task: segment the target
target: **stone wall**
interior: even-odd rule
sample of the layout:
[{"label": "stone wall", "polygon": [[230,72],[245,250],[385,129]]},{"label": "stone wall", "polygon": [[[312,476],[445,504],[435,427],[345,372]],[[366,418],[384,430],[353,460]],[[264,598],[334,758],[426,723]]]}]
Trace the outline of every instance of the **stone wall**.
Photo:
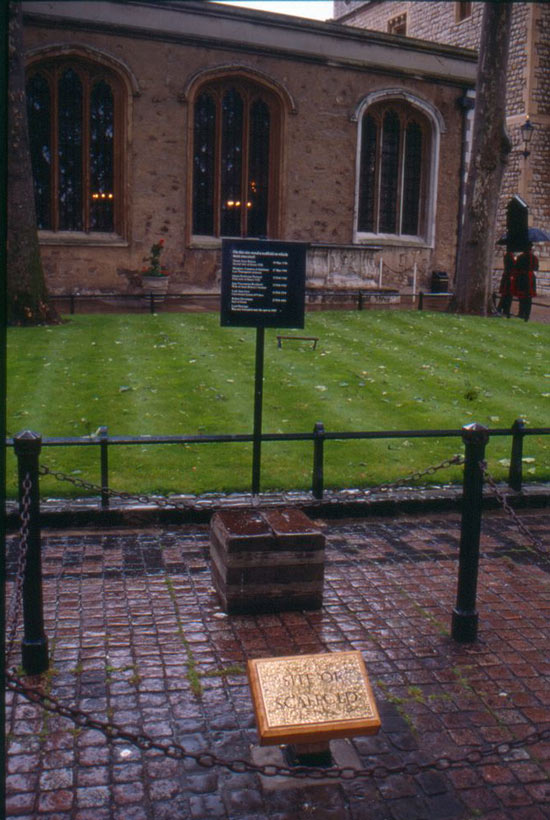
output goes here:
[{"label": "stone wall", "polygon": [[436,233],[435,247],[408,247],[404,243],[385,247],[383,253],[388,287],[408,280],[416,259],[420,274],[428,279],[433,268],[454,272],[458,210],[462,113],[455,102],[462,90],[451,83],[422,81],[411,76],[396,77],[393,65],[387,74],[357,66],[345,67],[243,50],[150,38],[133,37],[101,30],[26,24],[24,45],[29,51],[50,44],[92,47],[123,61],[137,80],[138,92],[128,100],[128,131],[126,149],[126,233],[119,242],[97,245],[91,235],[83,242],[65,242],[60,237],[43,241],[42,252],[48,284],[53,293],[136,292],[140,290],[140,271],[152,244],[164,236],[163,264],[170,270],[170,292],[211,291],[219,289],[221,256],[218,241],[201,246],[188,240],[189,199],[190,115],[184,90],[196,72],[218,66],[241,66],[259,72],[287,91],[296,104],[296,113],[287,112],[284,133],[284,163],[282,177],[282,238],[335,246],[322,274],[317,257],[312,264],[312,277],[328,281],[336,270],[353,278],[363,275],[370,252],[353,244],[353,232],[358,124],[351,118],[359,102],[372,90],[400,87],[429,101],[441,113],[445,126],[440,148]]},{"label": "stone wall", "polygon": [[550,116],[550,110],[550,7],[546,4],[539,4],[538,12],[535,23],[536,27],[536,33],[535,37],[536,45],[536,55],[537,59],[534,72],[536,80],[535,87],[533,93],[533,98],[537,105],[537,109],[539,116]]},{"label": "stone wall", "polygon": [[526,36],[528,20],[528,10],[525,3],[518,3],[513,6],[507,77],[507,116],[522,115],[526,110],[525,90],[527,79],[527,69]]},{"label": "stone wall", "polygon": [[[513,4],[507,83],[507,103],[508,131],[513,147],[504,176],[498,211],[497,235],[502,235],[506,229],[506,204],[512,196],[519,193],[529,205],[530,224],[550,230],[550,4],[518,2]],[[384,2],[366,3],[359,0],[335,0],[335,17],[347,25],[386,32],[389,20],[405,11],[407,15],[407,36],[463,47],[479,49],[483,9],[484,3],[472,2],[472,16],[460,23],[456,23],[456,2]],[[529,158],[525,160],[521,153],[523,143],[519,129],[527,113],[535,127]],[[537,246],[542,271],[550,274],[550,244]],[[502,266],[501,249],[495,252],[495,281],[499,279]]]},{"label": "stone wall", "polygon": [[393,0],[389,2],[367,3],[358,1],[346,4],[341,0],[335,3],[335,18],[344,24],[362,28],[387,32],[390,20],[404,13],[407,15],[407,36],[468,48],[477,48],[479,44],[480,24],[482,13],[482,3],[473,3],[472,16],[459,23],[456,22],[456,3],[445,0],[438,2],[402,0]]},{"label": "stone wall", "polygon": [[[534,17],[535,27],[534,39],[535,43],[535,57],[533,69],[533,87],[532,98],[534,106],[533,119],[537,127],[533,137],[529,167],[531,172],[529,195],[532,223],[550,232],[550,5],[543,3],[538,3]],[[546,292],[550,295],[550,243],[537,246],[541,267],[540,283],[546,282]]]}]

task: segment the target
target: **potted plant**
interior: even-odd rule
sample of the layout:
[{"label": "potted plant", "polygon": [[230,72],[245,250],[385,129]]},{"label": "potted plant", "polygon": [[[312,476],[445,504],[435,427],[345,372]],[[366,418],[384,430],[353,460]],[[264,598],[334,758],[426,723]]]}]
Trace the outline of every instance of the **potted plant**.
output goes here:
[{"label": "potted plant", "polygon": [[164,240],[162,237],[158,242],[154,243],[151,248],[149,256],[143,259],[149,264],[142,269],[141,275],[142,279],[142,286],[147,293],[151,293],[156,297],[163,297],[167,292],[169,280],[169,275],[166,267],[162,266],[160,260],[161,254],[164,248]]}]

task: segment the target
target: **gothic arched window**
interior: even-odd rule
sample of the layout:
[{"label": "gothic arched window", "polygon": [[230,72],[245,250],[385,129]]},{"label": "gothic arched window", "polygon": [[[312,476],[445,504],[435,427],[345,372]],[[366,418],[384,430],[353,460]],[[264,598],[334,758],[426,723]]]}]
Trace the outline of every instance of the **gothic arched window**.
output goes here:
[{"label": "gothic arched window", "polygon": [[41,61],[32,65],[27,74],[26,88],[30,143],[38,227],[45,231],[58,231],[108,233],[122,233],[122,200],[121,125],[123,98],[121,83],[115,74],[101,65],[83,59],[60,57]]},{"label": "gothic arched window", "polygon": [[427,119],[413,107],[403,103],[391,100],[371,105],[363,115],[361,125],[361,139],[357,228],[359,233],[420,236],[426,232],[426,202],[430,164],[430,129]]},{"label": "gothic arched window", "polygon": [[192,231],[195,236],[275,237],[278,229],[279,165],[276,155],[280,144],[281,108],[278,99],[270,90],[243,77],[231,77],[209,82],[202,86],[194,98],[193,139]]}]

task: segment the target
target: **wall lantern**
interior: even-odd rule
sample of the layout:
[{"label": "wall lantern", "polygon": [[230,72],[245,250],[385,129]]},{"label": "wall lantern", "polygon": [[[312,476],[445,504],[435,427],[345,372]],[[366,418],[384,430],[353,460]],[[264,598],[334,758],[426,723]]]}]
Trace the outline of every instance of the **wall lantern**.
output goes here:
[{"label": "wall lantern", "polygon": [[525,122],[520,128],[521,134],[523,139],[524,145],[523,151],[521,152],[526,159],[530,154],[529,146],[533,135],[535,128],[530,121],[529,116],[527,116]]}]

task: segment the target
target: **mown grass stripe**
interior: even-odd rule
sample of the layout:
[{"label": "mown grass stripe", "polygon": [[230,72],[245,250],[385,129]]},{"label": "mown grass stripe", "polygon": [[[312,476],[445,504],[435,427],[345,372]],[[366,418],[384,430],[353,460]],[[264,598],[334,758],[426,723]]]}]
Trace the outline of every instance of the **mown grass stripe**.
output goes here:
[{"label": "mown grass stripe", "polygon": [[[548,426],[550,401],[549,326],[421,312],[369,311],[307,313],[305,333],[320,336],[317,348],[297,340],[278,349],[275,329],[266,330],[263,432],[309,432],[320,419],[330,431],[453,428],[475,420],[494,427],[510,426],[516,417],[524,416],[531,426]],[[255,329],[220,328],[218,314],[162,314],[156,315],[77,315],[57,328],[11,328],[8,335],[8,432],[32,428],[46,435],[84,435],[105,424],[112,435],[224,433],[252,432]],[[231,444],[111,448],[110,455],[111,486],[135,492],[246,490],[250,489],[251,446]],[[391,480],[461,451],[461,441],[448,440],[328,443],[326,447],[326,486],[361,486]],[[312,445],[300,443],[273,444],[263,446],[262,488],[311,487]],[[99,452],[94,448],[44,450],[49,465],[95,482],[99,477]],[[549,478],[550,442],[525,440],[530,478]],[[501,476],[505,475],[510,440],[492,440],[487,454]],[[79,494],[79,490],[44,481],[45,492]],[[436,476],[435,481],[459,479],[456,469]],[[11,455],[8,460],[11,493],[15,468]]]}]

